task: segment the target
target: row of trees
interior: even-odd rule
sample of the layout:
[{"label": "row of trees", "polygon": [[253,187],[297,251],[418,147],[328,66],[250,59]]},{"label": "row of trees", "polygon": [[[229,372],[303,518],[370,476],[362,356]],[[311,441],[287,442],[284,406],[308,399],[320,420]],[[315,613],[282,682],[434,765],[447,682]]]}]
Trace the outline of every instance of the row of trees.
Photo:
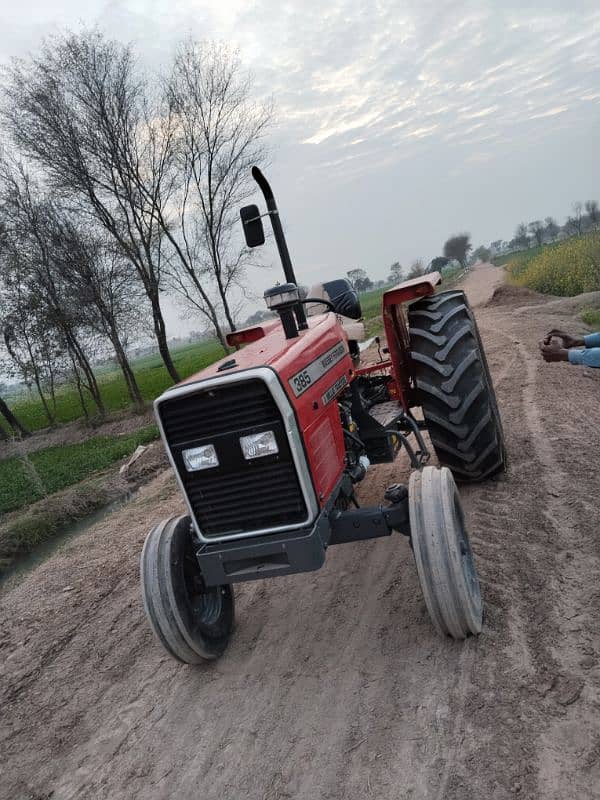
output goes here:
[{"label": "row of trees", "polygon": [[[178,293],[227,349],[225,335],[236,326],[236,287],[242,287],[251,256],[238,234],[238,208],[251,191],[250,166],[263,164],[268,155],[265,139],[272,117],[271,107],[253,100],[251,82],[235,54],[222,45],[189,41],[179,45],[167,73],[152,80],[139,69],[133,50],[92,30],[50,38],[29,60],[12,62],[3,75],[1,121],[7,146],[0,163],[0,323],[8,360],[13,371],[38,392],[50,425],[55,420],[55,386],[68,373],[75,380],[85,414],[90,399],[100,414],[105,410],[92,364],[96,356],[110,348],[122,371],[132,403],[141,406],[142,398],[127,356],[128,344],[149,328],[172,380],[180,379],[169,350],[161,300],[165,289]],[[15,434],[24,431],[1,401],[0,410]]]},{"label": "row of trees", "polygon": [[[469,255],[472,249],[470,234],[466,233],[459,233],[448,238],[444,244],[443,249],[444,255],[433,259],[427,266],[421,258],[414,259],[406,270],[397,260],[390,267],[387,279],[379,281],[373,281],[368,275],[365,269],[359,268],[348,270],[346,274],[348,279],[357,292],[362,292],[388,285],[395,285],[405,280],[419,277],[430,271],[440,270],[447,266],[451,261],[459,262],[464,268],[469,260]],[[484,248],[474,251],[471,258],[475,260],[482,255],[478,252]]]},{"label": "row of trees", "polygon": [[572,214],[568,216],[561,227],[553,217],[548,216],[541,220],[535,220],[529,223],[521,223],[517,226],[514,237],[509,241],[498,240],[491,243],[491,251],[496,252],[510,252],[514,250],[520,250],[553,242],[560,238],[583,234],[589,231],[597,230],[600,224],[600,208],[598,202],[594,200],[589,200],[584,203],[578,201],[573,204]]}]

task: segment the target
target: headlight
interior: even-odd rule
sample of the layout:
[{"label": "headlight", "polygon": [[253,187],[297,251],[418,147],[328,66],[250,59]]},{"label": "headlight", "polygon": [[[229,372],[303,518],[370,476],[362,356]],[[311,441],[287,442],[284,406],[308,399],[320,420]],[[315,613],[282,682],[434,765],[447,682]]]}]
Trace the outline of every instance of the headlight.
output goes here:
[{"label": "headlight", "polygon": [[245,460],[251,459],[275,454],[279,452],[275,436],[273,431],[266,431],[264,432],[245,436],[240,438],[240,443]]},{"label": "headlight", "polygon": [[184,450],[182,454],[184,463],[187,471],[192,472],[211,468],[219,466],[219,460],[214,445],[210,444],[203,446]]}]

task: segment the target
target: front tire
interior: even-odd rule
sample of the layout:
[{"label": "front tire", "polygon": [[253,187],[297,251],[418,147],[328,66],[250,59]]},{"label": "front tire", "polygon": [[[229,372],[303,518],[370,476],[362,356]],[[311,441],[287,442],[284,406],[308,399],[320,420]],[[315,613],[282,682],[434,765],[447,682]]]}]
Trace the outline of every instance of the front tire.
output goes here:
[{"label": "front tire", "polygon": [[225,650],[234,626],[234,595],[231,585],[205,587],[195,553],[195,547],[189,515],[164,520],[152,529],[145,540],[141,558],[141,589],[145,612],[155,635],[170,655],[181,662],[195,664],[218,658]]},{"label": "front tire", "polygon": [[439,632],[459,640],[482,631],[483,607],[479,584],[457,488],[449,469],[427,466],[422,471],[411,473],[409,485],[409,510],[412,546],[422,591],[431,620]]},{"label": "front tire", "polygon": [[479,481],[504,469],[506,460],[502,425],[491,377],[474,316],[463,291],[447,291],[423,299],[412,304],[408,311],[412,362],[417,394],[417,404],[421,406],[436,454],[441,464],[451,469],[456,479],[465,482]]}]

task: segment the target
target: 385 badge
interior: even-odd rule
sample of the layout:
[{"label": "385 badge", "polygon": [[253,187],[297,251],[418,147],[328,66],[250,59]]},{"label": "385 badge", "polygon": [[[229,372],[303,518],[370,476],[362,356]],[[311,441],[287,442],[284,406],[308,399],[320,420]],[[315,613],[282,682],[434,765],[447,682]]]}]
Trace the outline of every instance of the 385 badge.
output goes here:
[{"label": "385 badge", "polygon": [[290,378],[289,382],[295,396],[298,397],[330,370],[346,355],[346,348],[344,342],[339,342]]}]

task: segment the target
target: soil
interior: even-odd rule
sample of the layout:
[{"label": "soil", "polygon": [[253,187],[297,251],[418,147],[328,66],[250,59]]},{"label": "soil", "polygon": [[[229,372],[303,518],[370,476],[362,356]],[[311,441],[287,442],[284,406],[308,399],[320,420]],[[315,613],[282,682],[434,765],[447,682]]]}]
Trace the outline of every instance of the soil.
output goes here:
[{"label": "soil", "polygon": [[[504,305],[484,306],[503,273],[483,264],[465,278],[485,344],[506,431],[509,463],[507,472],[496,479],[461,490],[486,603],[486,619],[482,636],[460,643],[438,637],[428,620],[408,543],[401,535],[331,549],[325,567],[318,572],[237,586],[237,629],[226,655],[216,663],[194,668],[171,661],[151,634],[143,614],[138,587],[138,561],[145,534],[155,520],[184,510],[170,472],[163,472],[139,491],[136,500],[76,539],[0,597],[2,798],[91,798],[305,800],[432,798],[436,800],[597,798],[600,781],[600,517],[596,469],[600,435],[596,422],[600,373],[567,364],[545,364],[537,353],[537,341],[557,320],[541,306],[534,316]],[[408,479],[408,464],[404,460],[374,469],[359,493],[363,503],[378,503],[387,484]]]},{"label": "soil", "polygon": [[487,306],[506,306],[513,307],[546,303],[553,299],[552,296],[541,294],[530,289],[506,284],[501,284],[494,291],[491,298],[486,303]]}]

